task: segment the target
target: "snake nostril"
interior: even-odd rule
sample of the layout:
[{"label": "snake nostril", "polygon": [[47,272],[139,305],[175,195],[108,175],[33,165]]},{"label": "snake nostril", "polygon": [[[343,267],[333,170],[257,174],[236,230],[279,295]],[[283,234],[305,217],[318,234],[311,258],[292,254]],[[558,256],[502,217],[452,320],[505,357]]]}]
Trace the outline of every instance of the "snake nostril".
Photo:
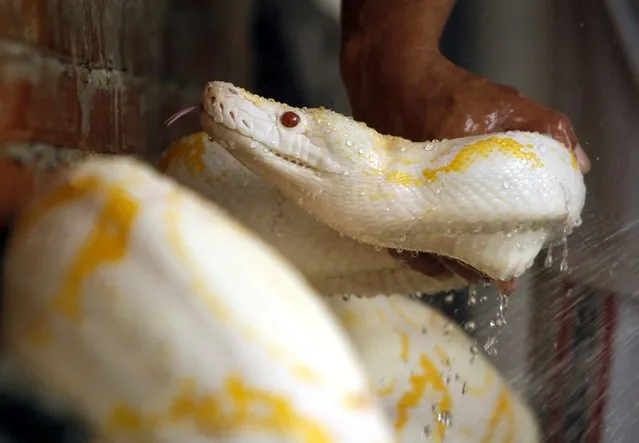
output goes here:
[{"label": "snake nostril", "polygon": [[230,110],[229,115],[233,121],[234,120],[236,119],[235,113],[232,110],[231,112]]},{"label": "snake nostril", "polygon": [[245,127],[250,130],[251,128],[250,124],[246,120],[242,119],[241,122],[243,125]]}]

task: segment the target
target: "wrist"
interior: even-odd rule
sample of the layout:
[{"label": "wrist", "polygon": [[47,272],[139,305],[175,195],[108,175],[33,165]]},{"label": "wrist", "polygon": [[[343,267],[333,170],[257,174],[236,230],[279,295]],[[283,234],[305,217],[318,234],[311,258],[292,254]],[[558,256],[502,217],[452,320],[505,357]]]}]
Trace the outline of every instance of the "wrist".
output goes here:
[{"label": "wrist", "polygon": [[428,79],[445,78],[454,66],[440,54],[439,47],[440,37],[453,5],[453,0],[343,0],[341,20],[342,29],[340,67],[343,81],[352,101],[367,93],[371,88],[409,86],[415,83],[422,87]]},{"label": "wrist", "polygon": [[436,51],[445,25],[452,10],[454,0],[342,0],[341,19],[341,26],[342,46],[355,39],[364,39],[373,43],[385,41],[391,39],[398,43],[409,46],[414,43],[423,48],[427,47]]}]

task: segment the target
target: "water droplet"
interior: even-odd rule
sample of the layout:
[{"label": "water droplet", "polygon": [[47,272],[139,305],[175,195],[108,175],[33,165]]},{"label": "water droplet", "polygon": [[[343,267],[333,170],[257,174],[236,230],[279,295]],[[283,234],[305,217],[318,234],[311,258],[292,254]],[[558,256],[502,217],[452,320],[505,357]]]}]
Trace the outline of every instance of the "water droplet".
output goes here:
[{"label": "water droplet", "polygon": [[498,307],[497,318],[490,322],[490,328],[497,328],[496,333],[492,336],[488,338],[484,346],[484,350],[490,355],[496,355],[497,353],[496,345],[498,342],[498,338],[507,324],[506,318],[506,314],[508,302],[508,298],[506,295],[500,294],[498,296]]},{"label": "water droplet", "polygon": [[377,245],[376,246],[375,244],[374,249],[379,252],[380,251],[382,250],[382,247]]},{"label": "water droplet", "polygon": [[469,321],[465,323],[464,327],[466,331],[470,332],[474,332],[476,328],[476,323],[473,321]]},{"label": "water droplet", "polygon": [[350,295],[343,295],[342,297],[343,301],[349,301],[350,299]]},{"label": "water droplet", "polygon": [[423,440],[427,440],[429,438],[432,433],[432,429],[430,425],[425,425],[422,431],[422,438]]},{"label": "water droplet", "polygon": [[[347,140],[346,143],[346,145],[350,147],[351,146],[353,146],[353,142],[351,140]],[[362,151],[360,148],[359,153],[362,153]]]},{"label": "water droplet", "polygon": [[444,299],[445,302],[449,304],[452,304],[454,300],[454,294],[447,294]]},{"label": "water droplet", "polygon": [[568,227],[566,226],[563,233],[561,241],[562,245],[562,257],[560,265],[560,270],[563,274],[569,270],[568,261],[568,243],[567,239],[568,235]]},{"label": "water droplet", "polygon": [[450,412],[446,411],[441,411],[437,416],[437,421],[443,424],[446,428],[450,428],[452,425],[452,416]]},{"label": "water droplet", "polygon": [[509,179],[506,179],[505,181],[504,179],[503,186],[506,190],[507,189],[511,187],[512,183]]},{"label": "water droplet", "polygon": [[453,331],[453,327],[452,323],[448,322],[444,325],[444,334],[446,335]]},{"label": "water droplet", "polygon": [[405,235],[407,234],[401,234],[399,238],[399,241],[402,242],[406,241],[407,236]]},{"label": "water droplet", "polygon": [[553,261],[552,246],[548,246],[546,257],[544,263],[544,267],[547,268],[547,269],[552,267]]},{"label": "water droplet", "polygon": [[419,256],[419,252],[414,250],[410,252],[411,257],[415,258]]},{"label": "water droplet", "polygon": [[569,270],[568,261],[567,262],[567,257],[562,257],[562,259],[560,263],[560,272],[565,273]]}]

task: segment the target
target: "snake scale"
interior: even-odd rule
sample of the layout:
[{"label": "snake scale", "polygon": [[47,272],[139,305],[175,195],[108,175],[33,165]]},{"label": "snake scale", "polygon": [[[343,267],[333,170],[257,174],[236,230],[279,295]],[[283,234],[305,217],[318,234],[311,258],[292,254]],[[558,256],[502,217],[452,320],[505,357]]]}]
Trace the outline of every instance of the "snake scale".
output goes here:
[{"label": "snake scale", "polygon": [[[228,83],[212,82],[204,90],[203,132],[187,137],[169,149],[158,170],[130,157],[87,158],[60,172],[54,183],[39,189],[31,204],[17,220],[5,258],[2,324],[6,356],[17,373],[44,398],[75,411],[91,425],[96,442],[380,443],[391,442],[540,442],[540,433],[533,415],[461,329],[430,308],[406,296],[413,291],[431,292],[463,285],[462,281],[436,281],[405,268],[380,248],[399,248],[451,255],[498,279],[522,274],[543,246],[566,236],[578,223],[585,196],[584,181],[569,151],[540,134],[512,133],[435,142],[417,143],[379,134],[349,118],[321,109],[298,109],[261,98]],[[332,294],[355,294],[367,297],[339,297]]]}]

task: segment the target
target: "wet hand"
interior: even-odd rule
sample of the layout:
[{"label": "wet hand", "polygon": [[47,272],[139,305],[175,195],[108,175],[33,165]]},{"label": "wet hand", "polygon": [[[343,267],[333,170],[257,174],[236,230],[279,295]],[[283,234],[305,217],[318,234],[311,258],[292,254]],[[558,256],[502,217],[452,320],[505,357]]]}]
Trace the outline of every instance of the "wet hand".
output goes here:
[{"label": "wet hand", "polygon": [[[440,55],[430,55],[421,63],[417,61],[408,65],[389,61],[383,68],[361,67],[357,70],[343,69],[343,76],[351,101],[354,118],[365,122],[382,133],[397,135],[413,140],[420,140],[453,138],[514,130],[532,131],[548,134],[573,151],[583,172],[588,172],[590,165],[588,158],[580,146],[570,120],[563,113],[544,106],[526,97],[514,88],[498,84],[457,67]],[[428,254],[414,255],[408,252],[399,254],[393,251],[388,252],[416,270],[433,277],[439,278],[455,274],[470,282],[476,282],[489,279],[477,271],[457,261]],[[506,282],[500,281],[494,283],[504,294],[513,292],[518,282],[514,279]]]}]

